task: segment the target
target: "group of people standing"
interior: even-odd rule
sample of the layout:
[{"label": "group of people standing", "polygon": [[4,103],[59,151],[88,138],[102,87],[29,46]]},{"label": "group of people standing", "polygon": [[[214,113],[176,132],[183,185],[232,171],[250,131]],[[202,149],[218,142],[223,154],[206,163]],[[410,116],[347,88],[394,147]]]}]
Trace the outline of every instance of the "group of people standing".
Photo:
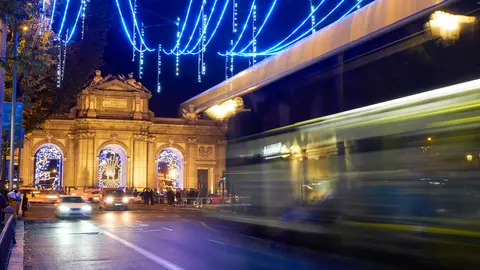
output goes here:
[{"label": "group of people standing", "polygon": [[23,193],[23,198],[20,192],[16,189],[15,189],[7,193],[4,189],[4,191],[0,192],[0,207],[2,210],[2,219],[3,219],[5,212],[5,211],[8,206],[12,207],[14,216],[16,219],[21,209],[21,215],[24,216],[29,207],[29,201],[26,195],[26,193]]},{"label": "group of people standing", "polygon": [[182,206],[186,207],[189,204],[195,204],[193,203],[201,204],[201,200],[199,198],[199,191],[196,189],[191,188],[190,190],[177,188],[179,189],[168,189],[166,195],[167,200],[167,204],[170,206]]}]

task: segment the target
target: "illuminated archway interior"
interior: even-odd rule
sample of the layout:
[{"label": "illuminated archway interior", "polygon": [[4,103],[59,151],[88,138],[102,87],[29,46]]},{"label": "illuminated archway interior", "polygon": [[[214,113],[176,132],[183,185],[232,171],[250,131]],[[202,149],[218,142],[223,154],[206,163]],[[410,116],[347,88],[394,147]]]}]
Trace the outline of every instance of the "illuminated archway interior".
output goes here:
[{"label": "illuminated archway interior", "polygon": [[184,166],[184,159],[182,153],[178,149],[174,148],[167,148],[160,152],[157,158],[157,170],[158,174],[157,179],[157,185],[159,189],[164,190],[168,188],[183,188],[184,186],[183,176]]},{"label": "illuminated archway interior", "polygon": [[124,149],[118,145],[108,145],[100,151],[99,157],[98,180],[98,187],[126,187],[126,174],[127,156]]},{"label": "illuminated archway interior", "polygon": [[63,166],[63,154],[60,148],[53,144],[44,144],[36,151],[34,159],[34,186],[40,189],[56,189],[60,188],[62,184]]}]

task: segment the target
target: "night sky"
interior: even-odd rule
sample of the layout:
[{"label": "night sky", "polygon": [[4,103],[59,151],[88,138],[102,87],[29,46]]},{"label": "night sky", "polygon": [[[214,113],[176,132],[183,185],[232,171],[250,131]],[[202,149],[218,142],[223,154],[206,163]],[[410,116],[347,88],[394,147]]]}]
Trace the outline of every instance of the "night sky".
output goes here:
[{"label": "night sky", "polygon": [[[145,52],[144,78],[140,81],[154,93],[150,103],[150,108],[156,116],[167,117],[177,117],[180,103],[206,90],[225,79],[225,59],[216,53],[227,50],[232,36],[232,7],[230,3],[219,30],[207,49],[207,74],[202,83],[197,83],[197,56],[181,56],[180,61],[180,77],[175,77],[175,56],[162,55],[162,71],[161,79],[163,90],[160,94],[156,94],[157,52]],[[175,21],[177,17],[184,19],[189,0],[138,0],[138,19],[143,21],[146,26],[145,37],[147,44],[150,48],[157,48],[159,43],[166,49],[172,49],[176,41],[176,28]],[[262,51],[288,36],[308,15],[310,6],[309,0],[278,0],[273,14],[258,39],[257,51]],[[136,61],[132,63],[132,48],[123,30],[115,3],[112,1],[112,20],[108,40],[109,44],[106,49],[104,57],[105,65],[101,68],[104,74],[126,74],[133,71],[138,80],[138,52]],[[184,33],[181,44],[186,44],[192,32],[194,23],[200,8],[201,0],[194,0],[188,24]],[[238,27],[240,32],[247,17],[252,0],[237,0],[239,6],[238,11]],[[257,0],[257,29],[259,28],[274,0]],[[322,26],[328,25],[355,4],[358,0],[346,0],[338,10],[331,15],[331,19],[325,20]],[[327,0],[316,14],[317,22],[337,4],[339,0]],[[212,19],[209,29],[213,29],[226,0],[218,0],[216,12]],[[236,72],[249,67],[247,58],[236,58],[235,67]],[[119,0],[130,29],[131,25],[129,14],[128,0]],[[238,48],[242,48],[252,40],[252,31],[249,26]],[[311,24],[309,20],[294,37],[310,28]],[[207,11],[209,11],[214,0],[207,0]],[[197,32],[191,44],[195,44],[198,39]],[[373,0],[362,1],[363,6]],[[322,0],[313,0],[314,4],[318,4]],[[260,61],[264,58],[258,57],[256,61]]]}]

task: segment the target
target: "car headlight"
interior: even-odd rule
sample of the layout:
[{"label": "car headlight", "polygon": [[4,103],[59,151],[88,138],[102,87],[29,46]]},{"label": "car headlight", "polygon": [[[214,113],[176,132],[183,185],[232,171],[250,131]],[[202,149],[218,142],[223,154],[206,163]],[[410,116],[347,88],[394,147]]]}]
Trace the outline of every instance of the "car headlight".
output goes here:
[{"label": "car headlight", "polygon": [[98,197],[94,197],[93,199],[94,201],[98,201],[100,199]]},{"label": "car headlight", "polygon": [[127,197],[123,197],[122,202],[126,204],[129,203],[129,198]]},{"label": "car headlight", "polygon": [[70,208],[66,206],[62,205],[59,206],[59,211],[63,213],[69,212],[70,210]]},{"label": "car headlight", "polygon": [[113,197],[107,197],[106,199],[106,203],[110,203],[108,204],[113,203],[114,200]]},{"label": "car headlight", "polygon": [[92,209],[93,208],[89,205],[84,205],[86,206],[82,206],[81,209],[83,212],[90,212]]},{"label": "car headlight", "polygon": [[58,196],[54,195],[47,195],[46,198],[49,199],[58,199]]}]

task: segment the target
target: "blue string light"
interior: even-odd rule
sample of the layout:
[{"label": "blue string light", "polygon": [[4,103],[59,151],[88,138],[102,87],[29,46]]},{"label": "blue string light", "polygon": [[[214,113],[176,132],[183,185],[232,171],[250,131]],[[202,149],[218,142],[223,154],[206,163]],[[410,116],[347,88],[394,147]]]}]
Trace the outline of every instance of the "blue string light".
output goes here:
[{"label": "blue string light", "polygon": [[[136,46],[136,34],[135,25],[132,24],[132,32],[133,42]],[[135,48],[133,48],[133,50],[132,54],[133,54],[132,58],[132,62],[135,62],[136,52]],[[137,0],[135,0],[134,3],[134,13],[136,17],[137,11]]]},{"label": "blue string light", "polygon": [[131,11],[132,17],[133,15],[133,20],[136,30],[138,31],[141,43],[144,45],[146,51],[150,51],[150,52],[154,51],[154,49],[150,49],[146,44],[141,34],[140,35],[141,31],[138,25],[134,8],[132,4],[132,0],[129,0],[129,6]]},{"label": "blue string light", "polygon": [[66,18],[68,10],[70,0],[67,0],[66,6],[64,12],[64,14],[62,20],[60,29],[58,33],[59,36],[60,34],[61,36],[62,32]]},{"label": "blue string light", "polygon": [[[255,42],[256,43],[256,40],[257,38],[262,32],[271,15],[272,14],[277,2],[277,0],[274,0],[274,1],[271,6],[268,13],[267,14],[264,21],[258,31],[254,36],[254,37],[251,42],[247,44],[244,48],[237,53],[232,53],[235,55],[243,53],[245,50]],[[225,55],[221,54],[219,54],[223,56]],[[255,45],[255,50],[256,48],[256,44]],[[231,52],[230,54],[232,54]],[[255,52],[254,53],[255,55]]]},{"label": "blue string light", "polygon": [[[311,32],[311,29],[308,30],[301,35],[292,41],[286,44],[275,49],[271,48],[260,53],[256,54],[259,55],[267,56],[276,54],[285,48],[296,42]],[[321,20],[316,23],[314,27],[317,27],[342,5],[345,0],[342,0],[326,15]],[[355,9],[356,9],[358,5],[360,5],[363,0],[357,0],[357,3],[356,3],[345,13],[337,20],[332,23],[335,23],[341,20],[348,15]],[[240,54],[240,56],[247,57],[251,57],[251,54],[246,53],[248,54]],[[275,48],[278,44],[274,46]]]},{"label": "blue string light", "polygon": [[130,33],[127,28],[125,21],[123,17],[123,15],[121,11],[120,5],[118,1],[119,0],[115,0],[122,24],[124,31],[127,37],[134,49],[135,50],[139,52],[141,51],[138,47],[137,49],[135,42],[133,42],[132,37],[131,39]]},{"label": "blue string light", "polygon": [[162,73],[161,66],[162,68],[162,60],[161,56],[162,50],[162,46],[160,43],[158,47],[157,58],[157,93],[160,93],[162,89],[160,80],[160,76]]},{"label": "blue string light", "polygon": [[311,17],[312,33],[313,35],[315,32],[315,17],[314,13],[315,11],[313,3],[313,0],[309,0],[310,6]]},{"label": "blue string light", "polygon": [[82,10],[82,33],[81,37],[83,41],[84,38],[84,36],[85,24],[86,14],[87,0],[82,0],[83,7]]},{"label": "blue string light", "polygon": [[[297,32],[301,29],[301,27],[307,23],[309,19],[313,16],[314,12],[316,12],[323,4],[326,0],[322,0],[316,7],[313,12],[311,12],[307,18],[293,31],[285,38],[281,41],[276,44],[269,49],[264,52],[264,53],[274,49],[280,46]],[[239,55],[243,56],[241,53]],[[312,30],[308,30],[309,32]],[[259,54],[257,53],[257,55],[261,55]],[[312,28],[314,28],[313,25]]]},{"label": "blue string light", "polygon": [[[186,51],[192,40],[194,35],[195,34],[198,27],[198,25],[202,16],[203,10],[204,12],[204,5],[202,5],[202,6],[196,20],[192,33],[190,36],[188,43],[185,46],[183,50],[179,50],[180,55],[184,54],[185,50]],[[164,52],[168,55],[175,54],[174,50],[176,49],[175,47],[173,51],[172,49],[170,53]]]},{"label": "blue string light", "polygon": [[[219,19],[218,18],[217,24],[210,37],[205,44],[205,46],[206,48],[215,35],[220,25],[223,20],[225,13],[230,2],[230,0],[227,0],[225,4]],[[192,52],[195,48],[193,49],[188,51],[186,54],[191,55],[196,55],[200,53],[201,53],[202,49],[200,49],[197,51],[193,53]]]},{"label": "blue string light", "polygon": [[180,42],[186,27],[188,20],[191,9],[191,8],[193,1],[194,0],[190,0],[186,15],[185,21],[184,21],[181,32],[178,34],[177,35],[177,40],[175,47],[169,52],[171,53],[178,49],[178,46],[180,46]]},{"label": "blue string light", "polygon": [[[278,52],[296,42],[301,39],[308,34],[309,31],[305,32],[303,34],[292,41],[276,49],[269,51],[267,49],[266,53],[271,52],[273,51]],[[315,28],[328,18],[331,14],[337,10],[345,1],[346,0],[341,0],[333,9],[318,22],[315,24],[314,28]],[[342,19],[346,16],[351,13],[352,10],[356,8],[357,5],[363,1],[364,0],[358,0],[357,3],[342,16],[341,15],[340,19],[336,21],[338,21]]]},{"label": "blue string light", "polygon": [[236,42],[233,46],[229,53],[233,52],[238,45],[243,36],[244,33],[247,28],[249,21],[254,9],[255,5],[255,0],[252,3],[249,14],[248,15],[245,23],[242,29],[242,31],[239,36]]},{"label": "blue string light", "polygon": [[[188,51],[190,52],[194,50],[199,46],[201,42],[205,42],[206,38],[206,33],[210,24],[211,19],[213,16],[218,0],[215,0],[211,10],[210,14],[206,23],[205,30],[199,37],[199,38],[193,48],[190,50]],[[190,54],[188,53],[183,53],[186,51],[184,50],[183,49],[182,54]],[[202,5],[202,8],[204,8],[204,5]],[[193,32],[192,35],[191,37],[193,37]],[[198,26],[198,23],[197,24]],[[190,41],[189,42],[190,44]]]},{"label": "blue string light", "polygon": [[52,29],[52,25],[54,20],[54,18],[56,7],[56,1],[58,0],[53,0],[53,4],[51,16],[50,20],[49,29]]},{"label": "blue string light", "polygon": [[[142,50],[140,51],[139,64],[139,78],[141,79],[143,78],[143,74],[144,56],[144,51]],[[140,36],[143,37],[144,37],[144,25],[142,22],[142,26]],[[141,48],[143,47],[143,44],[140,44]]]},{"label": "blue string light", "polygon": [[72,37],[73,37],[76,30],[79,19],[83,13],[84,1],[82,0],[80,7],[78,11],[76,19],[74,25],[70,34],[71,35],[67,35],[67,40],[66,38],[65,43],[69,43]]},{"label": "blue string light", "polygon": [[42,0],[41,16],[40,23],[39,35],[42,35],[44,22],[45,14],[45,0]]}]

